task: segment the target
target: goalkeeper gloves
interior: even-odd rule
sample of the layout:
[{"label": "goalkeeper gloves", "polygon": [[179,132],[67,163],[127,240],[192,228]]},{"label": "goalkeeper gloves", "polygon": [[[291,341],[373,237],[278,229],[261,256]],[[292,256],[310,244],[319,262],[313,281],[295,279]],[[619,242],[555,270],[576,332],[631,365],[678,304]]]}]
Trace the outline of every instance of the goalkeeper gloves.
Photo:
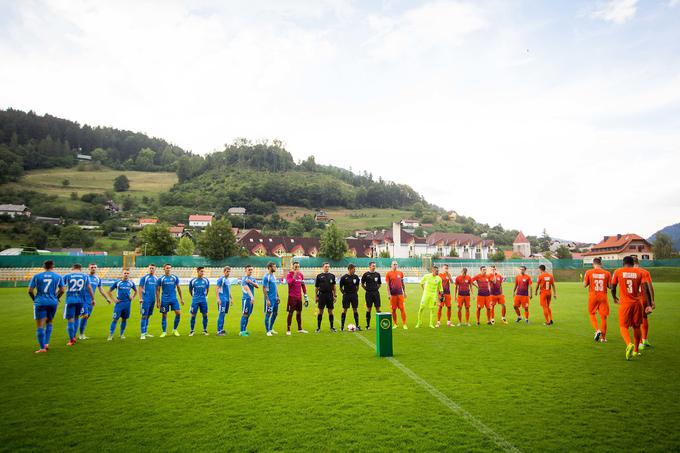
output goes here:
[{"label": "goalkeeper gloves", "polygon": [[308,307],[309,303],[309,299],[307,294],[305,292],[304,297],[304,301],[305,299],[304,306],[307,307]]}]

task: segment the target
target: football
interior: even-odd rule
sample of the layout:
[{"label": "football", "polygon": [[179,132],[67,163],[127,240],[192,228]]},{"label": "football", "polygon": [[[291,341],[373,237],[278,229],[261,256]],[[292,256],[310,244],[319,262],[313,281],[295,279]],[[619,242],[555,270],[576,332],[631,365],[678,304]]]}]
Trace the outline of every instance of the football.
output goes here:
[{"label": "football", "polygon": [[356,330],[356,326],[353,324],[348,324],[347,326],[347,330],[351,332],[357,331]]}]

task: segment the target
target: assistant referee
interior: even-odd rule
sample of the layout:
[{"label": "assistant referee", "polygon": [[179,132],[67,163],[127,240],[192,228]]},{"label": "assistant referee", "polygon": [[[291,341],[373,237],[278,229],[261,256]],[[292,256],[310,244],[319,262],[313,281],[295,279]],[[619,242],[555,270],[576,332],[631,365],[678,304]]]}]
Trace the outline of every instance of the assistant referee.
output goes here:
[{"label": "assistant referee", "polygon": [[381,303],[379,290],[382,284],[380,273],[376,272],[376,263],[373,261],[369,263],[369,270],[362,275],[361,281],[361,285],[365,292],[365,298],[367,311],[366,312],[366,330],[370,329],[371,313],[373,305],[375,306],[376,312],[380,312]]}]

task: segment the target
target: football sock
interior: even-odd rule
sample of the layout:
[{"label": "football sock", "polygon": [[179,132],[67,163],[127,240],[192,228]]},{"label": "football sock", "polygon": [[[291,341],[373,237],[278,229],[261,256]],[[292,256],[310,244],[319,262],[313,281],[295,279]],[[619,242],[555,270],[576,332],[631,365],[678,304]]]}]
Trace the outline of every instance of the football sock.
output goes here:
[{"label": "football sock", "polygon": [[638,347],[641,341],[642,336],[641,329],[639,326],[637,327],[633,327],[634,337],[634,351],[638,353]]},{"label": "football sock", "polygon": [[355,324],[358,328],[359,324],[359,316],[358,311],[354,311],[354,316]]},{"label": "football sock", "polygon": [[344,313],[341,313],[341,330],[344,329],[346,318],[346,312],[342,312]]},{"label": "football sock", "polygon": [[525,318],[526,319],[528,320],[529,318],[529,311],[530,310],[526,309],[524,310]]},{"label": "football sock", "polygon": [[521,313],[519,307],[513,307],[516,313],[517,317],[521,317]]},{"label": "football sock", "polygon": [[481,311],[482,310],[478,308],[476,311],[476,315],[477,323],[481,322],[480,321]]},{"label": "football sock", "polygon": [[600,330],[598,326],[598,324],[596,316],[594,314],[590,314],[590,319],[592,327],[597,331]]},{"label": "football sock", "polygon": [[457,313],[459,322],[460,323],[462,323],[462,310],[460,309],[459,308]]},{"label": "football sock", "polygon": [[77,315],[74,319],[73,338],[75,338],[78,332],[80,321],[80,319]]},{"label": "football sock", "polygon": [[396,325],[397,323],[397,311],[398,310],[394,309],[392,311],[393,324]]},{"label": "football sock", "polygon": [[470,312],[468,308],[466,308],[466,322],[469,323],[470,316]]},{"label": "football sock", "polygon": [[287,331],[290,331],[291,323],[292,325],[292,320],[293,312],[291,311],[289,311],[287,317]]},{"label": "football sock", "polygon": [[163,316],[162,319],[162,331],[165,332],[167,331],[167,316]]},{"label": "football sock", "polygon": [[442,308],[443,307],[439,307],[437,311],[437,321],[439,322],[441,320]]},{"label": "football sock", "polygon": [[273,328],[273,326],[277,318],[278,312],[278,307],[275,307],[272,313],[270,320],[270,330],[274,329]]},{"label": "football sock", "polygon": [[620,332],[623,339],[626,345],[627,345],[631,343],[630,333],[628,328],[626,327],[620,326]]},{"label": "football sock", "polygon": [[202,322],[204,332],[205,331],[207,331],[208,322],[208,318],[207,315],[203,315]]},{"label": "football sock", "polygon": [[318,314],[317,317],[317,329],[319,329],[321,328],[321,324],[323,316],[323,314]]},{"label": "football sock", "polygon": [[195,316],[191,316],[190,323],[190,330],[193,331],[194,331],[195,328],[196,318]]},{"label": "football sock", "polygon": [[334,328],[334,316],[333,314],[329,314],[329,322],[331,329]]},{"label": "football sock", "polygon": [[436,309],[435,307],[431,307],[430,310],[430,316],[429,321],[430,325],[434,325],[434,320],[436,316]]},{"label": "football sock", "polygon": [[648,320],[647,318],[643,318],[642,326],[641,327],[642,337],[643,339],[647,339],[648,337],[649,325]]},{"label": "football sock", "polygon": [[73,321],[68,321],[67,324],[67,334],[70,341],[73,337],[73,331],[74,325]]},{"label": "football sock", "polygon": [[370,327],[371,313],[372,312],[368,311],[366,313],[366,326],[369,327]]},{"label": "football sock", "polygon": [[425,306],[421,304],[419,308],[417,319],[417,324],[420,325],[421,325],[422,321],[422,314],[425,308]]},{"label": "football sock", "polygon": [[47,323],[45,329],[45,335],[44,344],[47,345],[50,343],[53,328],[53,324],[50,322],[51,323]]},{"label": "football sock", "polygon": [[492,314],[492,310],[489,308],[487,308],[486,311],[486,317],[488,323],[493,317]]},{"label": "football sock", "polygon": [[296,321],[298,326],[298,330],[302,330],[302,324],[301,311],[297,311],[296,314]]},{"label": "football sock", "polygon": [[220,312],[218,316],[217,324],[217,328],[218,332],[221,332],[224,328],[224,324],[225,314],[224,312]]},{"label": "football sock", "polygon": [[550,320],[549,308],[547,307],[543,307],[544,316],[547,324]]},{"label": "football sock", "polygon": [[45,343],[45,328],[37,328],[36,330],[36,334],[37,340],[39,344],[40,349],[44,349]]},{"label": "football sock", "polygon": [[447,321],[450,321],[451,319],[452,311],[451,307],[447,307]]},{"label": "football sock", "polygon": [[120,330],[120,334],[121,336],[124,335],[125,330],[127,325],[127,321],[126,319],[122,319],[121,321]]},{"label": "football sock", "polygon": [[501,312],[502,318],[504,318],[506,317],[506,308],[505,304],[502,304],[502,314]]},{"label": "football sock", "polygon": [[265,313],[264,322],[265,326],[265,330],[267,333],[270,329],[270,323],[271,313],[267,310]]},{"label": "football sock", "polygon": [[113,320],[110,325],[110,335],[113,335],[115,331],[117,320]]},{"label": "football sock", "polygon": [[400,308],[401,314],[402,324],[405,325],[406,325],[406,312],[404,308]]},{"label": "football sock", "polygon": [[177,314],[174,319],[173,329],[176,330],[177,330],[178,327],[180,322],[180,316],[181,315]]},{"label": "football sock", "polygon": [[81,336],[83,334],[87,325],[88,321],[89,318],[82,318],[80,321],[79,328]]},{"label": "football sock", "polygon": [[602,336],[606,338],[607,326],[607,317],[605,316],[603,317],[601,317],[601,323],[602,327],[601,328]]}]

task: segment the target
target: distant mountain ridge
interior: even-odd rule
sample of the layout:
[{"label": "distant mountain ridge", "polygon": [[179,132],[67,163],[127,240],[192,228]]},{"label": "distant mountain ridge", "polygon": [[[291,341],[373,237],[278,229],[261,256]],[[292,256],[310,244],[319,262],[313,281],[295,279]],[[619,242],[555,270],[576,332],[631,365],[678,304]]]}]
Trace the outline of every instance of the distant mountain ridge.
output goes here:
[{"label": "distant mountain ridge", "polygon": [[648,238],[649,242],[653,242],[657,234],[661,233],[666,235],[670,237],[673,244],[673,248],[676,250],[680,250],[680,222],[672,225],[667,226],[658,231]]}]

